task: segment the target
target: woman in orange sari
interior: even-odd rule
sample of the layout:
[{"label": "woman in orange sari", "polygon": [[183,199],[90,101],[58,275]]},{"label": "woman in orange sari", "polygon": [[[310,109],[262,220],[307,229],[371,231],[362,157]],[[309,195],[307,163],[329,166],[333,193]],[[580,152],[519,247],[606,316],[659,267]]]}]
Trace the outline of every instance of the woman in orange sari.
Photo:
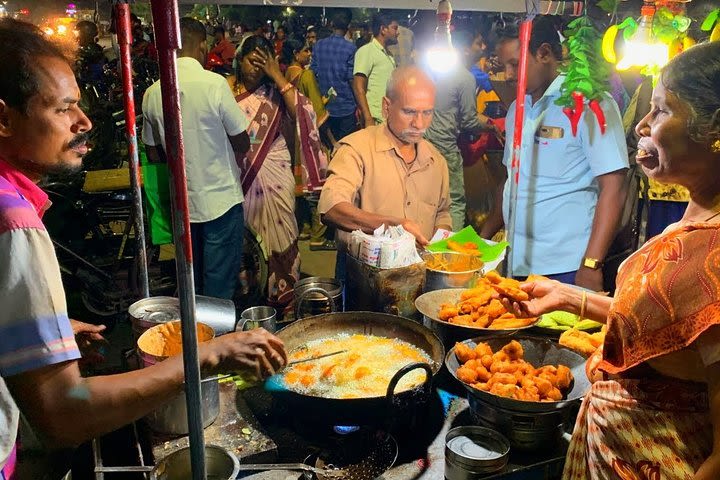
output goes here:
[{"label": "woman in orange sari", "polygon": [[530,282],[522,285],[532,299],[514,307],[534,315],[561,308],[608,324],[604,346],[588,362],[589,375],[596,380],[583,402],[567,456],[563,480],[612,479],[629,480],[682,479],[705,480],[720,479],[720,41],[695,47],[674,58],[663,70],[654,92],[651,112],[635,127],[641,139],[637,160],[650,179],[687,187],[691,200],[681,221],[670,226],[628,258],[620,268],[615,299],[584,293],[567,285],[549,281]]},{"label": "woman in orange sari", "polygon": [[268,304],[287,311],[293,297],[294,285],[300,275],[300,260],[298,246],[298,229],[294,214],[295,196],[295,181],[292,170],[292,161],[284,135],[292,136],[296,130],[300,132],[303,154],[303,185],[310,191],[322,189],[328,159],[320,147],[319,137],[305,99],[291,83],[284,78],[269,42],[263,37],[253,36],[245,39],[238,54],[235,80],[232,84],[239,106],[251,121],[248,130],[252,147],[245,158],[238,159],[242,172],[242,186],[245,197],[244,206],[246,224],[260,236],[269,254]]}]

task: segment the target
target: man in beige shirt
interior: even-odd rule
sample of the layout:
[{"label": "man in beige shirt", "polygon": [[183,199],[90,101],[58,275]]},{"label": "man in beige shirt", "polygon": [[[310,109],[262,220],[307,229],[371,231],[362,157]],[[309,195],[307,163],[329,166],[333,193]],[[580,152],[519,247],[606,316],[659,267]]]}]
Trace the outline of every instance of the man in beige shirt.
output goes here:
[{"label": "man in beige shirt", "polygon": [[445,159],[423,136],[432,119],[436,89],[429,77],[417,67],[403,67],[395,70],[388,83],[387,94],[383,99],[383,114],[387,123],[356,132],[341,140],[340,147],[330,163],[329,174],[321,195],[318,208],[324,223],[338,228],[338,263],[335,276],[344,277],[344,261],[349,232],[358,229],[370,233],[381,225],[401,225],[416,237],[418,244],[425,245],[438,228],[450,229],[448,171]]}]

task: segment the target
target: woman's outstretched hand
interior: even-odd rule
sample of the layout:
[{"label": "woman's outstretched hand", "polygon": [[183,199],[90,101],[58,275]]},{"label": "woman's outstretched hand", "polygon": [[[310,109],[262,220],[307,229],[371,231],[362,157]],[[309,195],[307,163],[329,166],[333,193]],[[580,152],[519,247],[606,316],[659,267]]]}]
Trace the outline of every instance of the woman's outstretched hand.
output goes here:
[{"label": "woman's outstretched hand", "polygon": [[554,280],[538,280],[520,284],[520,288],[530,296],[529,300],[520,302],[514,301],[505,297],[501,299],[507,310],[519,316],[534,317],[553,311],[567,309],[570,303],[570,299],[567,288],[571,288],[566,285]]}]

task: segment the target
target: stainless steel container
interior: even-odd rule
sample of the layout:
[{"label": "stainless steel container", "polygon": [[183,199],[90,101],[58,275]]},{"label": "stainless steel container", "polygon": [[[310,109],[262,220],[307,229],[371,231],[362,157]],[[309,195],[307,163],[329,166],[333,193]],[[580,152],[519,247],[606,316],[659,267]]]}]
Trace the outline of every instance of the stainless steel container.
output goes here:
[{"label": "stainless steel container", "polygon": [[[133,337],[136,342],[144,331],[156,325],[180,319],[180,310],[179,301],[176,297],[158,296],[143,299],[134,303],[129,307],[128,312],[132,325]],[[234,331],[236,320],[235,304],[232,300],[196,295],[196,320],[211,326],[217,336]]]},{"label": "stainless steel container", "polygon": [[[190,432],[187,423],[187,411],[185,395],[183,392],[164,405],[147,415],[145,419],[152,430],[159,433],[171,435],[184,435]],[[219,386],[217,380],[206,380],[201,383],[201,409],[204,428],[213,423],[219,414]],[[146,350],[142,346],[146,344],[144,336],[152,335],[152,330],[160,327],[156,325],[143,333],[138,341],[137,349],[141,359],[143,368],[164,361],[167,357]],[[209,341],[214,337],[213,329],[202,323],[198,323],[198,342]]]},{"label": "stainless steel container", "polygon": [[[162,434],[173,435],[185,435],[189,433],[189,428],[187,422],[187,413],[186,398],[184,392],[174,398],[168,403],[147,415],[145,419],[149,427],[154,431]],[[206,380],[201,383],[201,407],[203,428],[210,426],[215,420],[219,413],[219,385],[217,380]]]},{"label": "stainless steel container", "polygon": [[[443,253],[424,252],[421,256],[426,263],[426,277],[423,291],[428,292],[436,290],[452,288],[471,288],[475,286],[478,279],[482,274],[483,263],[480,257],[455,252]],[[447,269],[431,268],[439,264],[447,265],[448,269],[460,271],[447,271]]]},{"label": "stainless steel container", "polygon": [[474,421],[480,425],[496,430],[505,436],[514,450],[531,452],[552,449],[558,445],[563,435],[565,427],[571,419],[572,408],[570,407],[550,412],[529,412],[525,413],[508,410],[489,404],[471,396],[469,398],[471,415]]},{"label": "stainless steel container", "polygon": [[342,294],[343,288],[341,281],[333,278],[317,277],[308,277],[297,282],[294,287],[295,305],[295,319],[323,314],[343,311],[344,307]]},{"label": "stainless steel container", "polygon": [[179,302],[177,298],[165,296],[143,298],[129,306],[128,313],[132,324],[133,340],[137,341],[144,332],[153,326],[171,321],[180,319],[180,313]]},{"label": "stainless steel container", "polygon": [[[209,480],[234,480],[239,473],[239,462],[236,456],[227,450],[221,447],[213,445],[205,445],[205,459],[207,478]],[[189,447],[185,447],[172,453],[159,461],[151,473],[151,480],[186,480],[192,478],[190,452]]]},{"label": "stainless steel container", "polygon": [[277,330],[277,325],[276,318],[277,312],[273,307],[265,306],[254,306],[242,311],[240,320],[238,322],[235,330],[240,331],[249,330],[257,328],[263,328],[271,333],[275,333]]},{"label": "stainless steel container", "polygon": [[508,440],[499,433],[491,429],[475,426],[462,426],[451,429],[445,437],[445,479],[450,480],[474,480],[503,469],[507,464],[509,456],[510,446]]}]

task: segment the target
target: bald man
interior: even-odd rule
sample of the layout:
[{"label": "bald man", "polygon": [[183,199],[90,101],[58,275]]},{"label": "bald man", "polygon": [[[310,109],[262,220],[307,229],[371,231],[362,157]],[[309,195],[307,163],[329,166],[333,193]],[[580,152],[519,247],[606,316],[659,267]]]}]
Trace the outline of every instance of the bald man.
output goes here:
[{"label": "bald man", "polygon": [[370,233],[381,225],[401,225],[416,238],[418,244],[425,245],[438,228],[450,229],[448,168],[444,157],[423,137],[432,120],[435,98],[435,86],[429,77],[417,67],[401,67],[394,71],[388,83],[386,94],[382,101],[382,112],[386,122],[351,134],[340,141],[340,146],[330,164],[329,175],[322,192],[318,208],[324,223],[338,229],[338,260],[335,273],[338,278],[344,278],[344,262],[349,232],[357,229]]}]

